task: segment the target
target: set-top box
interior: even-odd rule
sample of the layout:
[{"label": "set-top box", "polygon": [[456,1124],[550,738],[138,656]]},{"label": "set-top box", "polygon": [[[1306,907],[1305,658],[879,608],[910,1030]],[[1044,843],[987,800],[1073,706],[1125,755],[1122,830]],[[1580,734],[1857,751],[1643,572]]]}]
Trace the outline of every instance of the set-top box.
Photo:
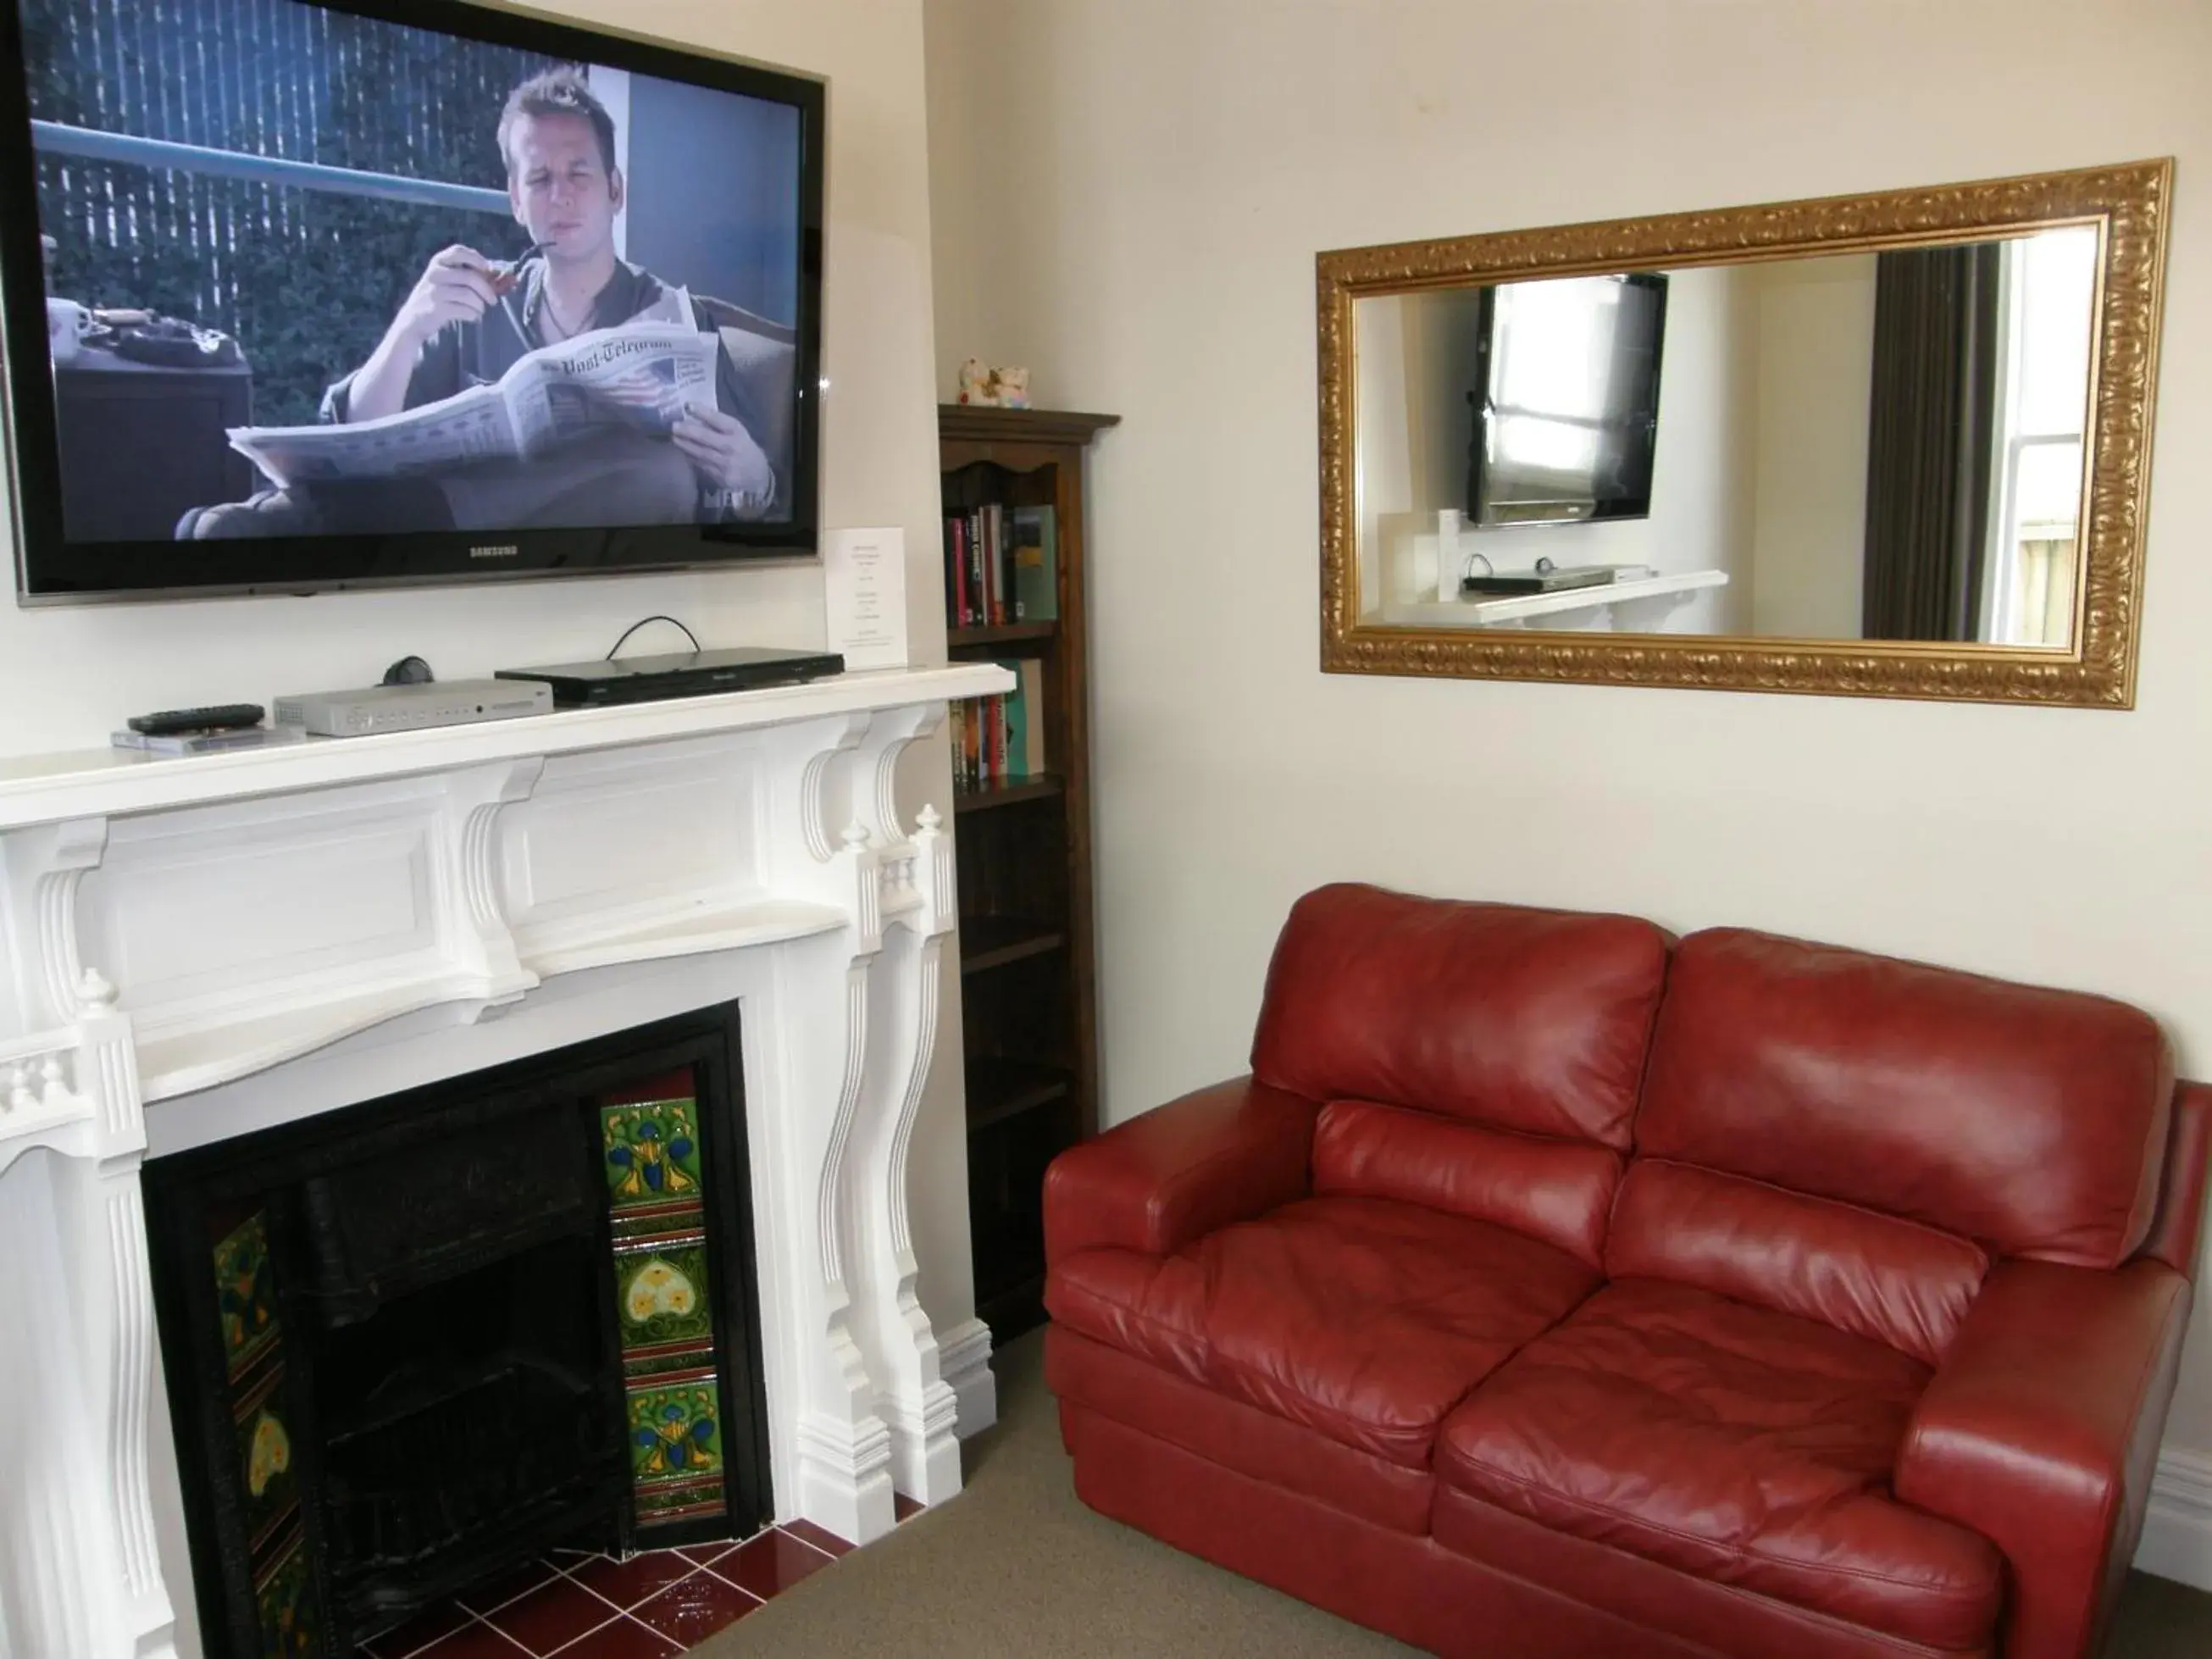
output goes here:
[{"label": "set-top box", "polygon": [[552,713],[554,706],[551,688],[545,684],[516,679],[474,679],[362,688],[277,697],[273,705],[274,724],[297,727],[312,735],[347,737],[410,731]]}]

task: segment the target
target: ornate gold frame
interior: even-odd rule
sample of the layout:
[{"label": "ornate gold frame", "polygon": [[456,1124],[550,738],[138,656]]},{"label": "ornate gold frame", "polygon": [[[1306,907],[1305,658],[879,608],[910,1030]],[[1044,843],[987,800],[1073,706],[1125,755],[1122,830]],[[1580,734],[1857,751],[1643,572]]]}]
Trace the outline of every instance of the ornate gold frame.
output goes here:
[{"label": "ornate gold frame", "polygon": [[[1317,256],[1323,671],[1428,675],[2126,708],[2133,706],[2151,432],[2173,162],[2165,160],[1989,181],[1328,252]],[[1799,253],[1871,251],[2083,222],[2100,227],[2102,261],[2094,374],[2084,561],[2071,650],[1957,644],[1622,634],[1486,633],[1360,623],[1355,500],[1353,300],[1491,279],[1757,261]]]}]

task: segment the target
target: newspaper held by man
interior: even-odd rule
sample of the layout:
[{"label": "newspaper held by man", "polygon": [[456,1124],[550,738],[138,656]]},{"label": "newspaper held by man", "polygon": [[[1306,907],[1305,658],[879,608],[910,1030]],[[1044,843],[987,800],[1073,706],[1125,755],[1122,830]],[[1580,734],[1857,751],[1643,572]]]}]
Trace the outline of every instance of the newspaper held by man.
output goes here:
[{"label": "newspaper held by man", "polygon": [[715,401],[717,337],[694,326],[689,291],[672,287],[652,305],[617,326],[586,332],[522,356],[497,381],[475,385],[453,396],[377,419],[296,427],[230,428],[229,442],[280,489],[322,481],[392,477],[471,462],[516,458],[536,459],[599,430],[618,426],[665,437],[690,406]]}]

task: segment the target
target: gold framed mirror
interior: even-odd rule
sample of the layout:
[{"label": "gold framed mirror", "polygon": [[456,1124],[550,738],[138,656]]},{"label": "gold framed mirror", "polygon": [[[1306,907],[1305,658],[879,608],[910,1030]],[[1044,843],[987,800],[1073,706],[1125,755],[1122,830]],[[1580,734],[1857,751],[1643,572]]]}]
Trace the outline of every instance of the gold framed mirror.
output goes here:
[{"label": "gold framed mirror", "polygon": [[1330,252],[1317,255],[1323,670],[2130,708],[2133,699],[2154,386],[2172,162],[2164,160],[2021,178]]}]

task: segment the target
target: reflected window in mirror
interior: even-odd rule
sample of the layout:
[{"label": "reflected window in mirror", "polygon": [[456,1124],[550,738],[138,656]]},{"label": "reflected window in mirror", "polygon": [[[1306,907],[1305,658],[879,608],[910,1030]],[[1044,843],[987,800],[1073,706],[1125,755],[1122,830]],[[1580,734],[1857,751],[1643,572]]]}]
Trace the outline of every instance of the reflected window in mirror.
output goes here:
[{"label": "reflected window in mirror", "polygon": [[2072,641],[2098,246],[2094,228],[2069,227],[2023,237],[1886,252],[1876,258],[1863,633],[1866,639],[1979,642],[2065,649]]},{"label": "reflected window in mirror", "polygon": [[2094,228],[2070,227],[2020,240],[2005,248],[2003,352],[1996,432],[1996,505],[1982,638],[1998,642],[2057,647],[2068,644],[2073,624],[2098,247]]}]

